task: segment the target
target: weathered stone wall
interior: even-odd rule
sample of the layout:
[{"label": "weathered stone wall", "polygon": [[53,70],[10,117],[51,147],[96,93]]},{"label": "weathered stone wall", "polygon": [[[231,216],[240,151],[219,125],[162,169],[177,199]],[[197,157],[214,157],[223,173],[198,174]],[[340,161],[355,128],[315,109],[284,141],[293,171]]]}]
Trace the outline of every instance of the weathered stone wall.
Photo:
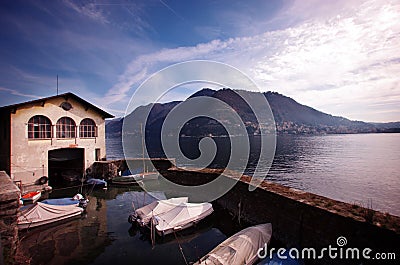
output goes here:
[{"label": "weathered stone wall", "polygon": [[5,264],[9,264],[13,263],[13,258],[14,258],[17,245],[18,237],[17,216],[19,205],[20,191],[10,178],[4,171],[0,171],[0,224],[1,246],[2,251],[0,259],[0,262],[2,257]]}]

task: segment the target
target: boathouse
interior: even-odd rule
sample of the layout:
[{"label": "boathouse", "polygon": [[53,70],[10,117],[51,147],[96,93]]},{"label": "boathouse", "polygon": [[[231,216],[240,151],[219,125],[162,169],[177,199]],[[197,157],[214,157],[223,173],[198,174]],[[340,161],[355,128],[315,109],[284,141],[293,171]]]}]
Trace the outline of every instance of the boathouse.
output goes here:
[{"label": "boathouse", "polygon": [[106,155],[105,142],[105,119],[114,116],[72,93],[67,93],[8,106],[0,107],[0,170],[6,171],[14,181],[20,181],[25,186],[39,181],[41,177],[45,176],[49,178],[50,182],[60,180],[64,174],[77,174],[82,175],[95,161],[104,160]]}]

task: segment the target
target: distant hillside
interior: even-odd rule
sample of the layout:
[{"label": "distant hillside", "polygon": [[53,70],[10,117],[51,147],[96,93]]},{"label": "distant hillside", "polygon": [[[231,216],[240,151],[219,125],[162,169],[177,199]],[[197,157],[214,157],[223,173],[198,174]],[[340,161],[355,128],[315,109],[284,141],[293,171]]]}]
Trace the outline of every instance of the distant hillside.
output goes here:
[{"label": "distant hillside", "polygon": [[[400,122],[396,123],[368,123],[360,121],[354,121],[341,117],[334,116],[319,111],[307,106],[300,104],[291,98],[275,92],[265,92],[263,94],[269,102],[276,124],[276,129],[278,133],[297,134],[318,134],[351,133],[388,132],[400,132]],[[262,129],[266,134],[272,129],[267,127],[260,127],[252,110],[242,98],[232,89],[213,90],[208,88],[205,88],[193,94],[189,98],[201,96],[212,97],[223,101],[229,105],[238,113],[243,122],[246,126],[247,133],[257,135]],[[128,129],[130,134],[140,134],[140,124],[144,124],[144,113],[151,109],[146,126],[146,136],[154,135],[159,137],[163,122],[170,110],[181,102],[175,101],[163,104],[157,103],[139,107],[126,117],[136,127]],[[196,118],[187,123],[182,129],[180,134],[185,136],[226,135],[227,133],[223,127],[217,122],[208,118]],[[106,125],[106,131],[108,135],[120,135],[121,131],[123,119],[109,121]],[[221,120],[229,116],[226,110],[217,110],[216,114]],[[248,98],[260,95],[256,92],[240,91],[240,93],[245,93]],[[257,106],[252,106],[256,111],[260,108],[265,108],[265,104]]]},{"label": "distant hillside", "polygon": [[135,127],[130,130],[132,134],[140,135],[140,126],[145,124],[144,118],[147,112],[150,110],[150,113],[148,117],[146,126],[146,130],[157,128],[161,128],[163,122],[165,118],[171,109],[181,102],[179,101],[175,101],[167,103],[161,104],[162,103],[149,104],[145,106],[141,106],[137,108],[125,118],[114,119],[106,123],[106,133],[109,135],[121,135],[123,123],[125,119],[130,119],[130,124],[133,124]]}]

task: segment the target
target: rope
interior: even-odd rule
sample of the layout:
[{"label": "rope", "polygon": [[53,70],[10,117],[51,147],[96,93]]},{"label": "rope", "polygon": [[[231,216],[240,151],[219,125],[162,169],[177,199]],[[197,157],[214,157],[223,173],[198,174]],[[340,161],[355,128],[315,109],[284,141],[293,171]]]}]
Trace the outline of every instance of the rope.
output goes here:
[{"label": "rope", "polygon": [[[164,219],[159,217],[159,216],[154,216],[154,212],[152,210],[152,216],[150,220],[150,230],[152,246],[153,248],[155,244],[155,226],[154,222],[155,218],[156,217],[160,220],[169,224],[171,223],[168,222]],[[186,265],[190,265],[189,264],[184,254],[182,246],[178,237],[174,229],[173,228],[173,233],[178,243],[178,246],[181,254],[184,260]],[[145,198],[143,196],[143,204],[145,200]],[[144,195],[145,196],[145,194],[148,192],[144,192]],[[132,204],[133,205],[134,205],[133,201]]]},{"label": "rope", "polygon": [[[78,185],[65,187],[61,188],[53,189],[53,191],[55,191],[67,189],[79,187],[80,188],[82,186],[88,186],[91,184],[81,184],[83,185]],[[79,192],[79,189],[78,190]]]},{"label": "rope", "polygon": [[150,226],[151,238],[152,246],[154,249],[155,241],[155,228],[153,220],[154,216],[153,215],[153,210],[152,212],[152,218],[150,219],[151,225],[150,224],[151,228]]},{"label": "rope", "polygon": [[[150,225],[151,239],[152,245],[154,248],[155,242],[155,228],[154,221],[155,217],[152,210],[152,216],[150,220]],[[186,265],[190,265],[189,264],[184,254],[183,249],[180,242],[174,229],[173,230],[174,236],[178,243],[179,249],[181,253]],[[158,219],[169,224],[171,224],[164,219],[158,216],[156,216]]]},{"label": "rope", "polygon": [[178,243],[179,249],[182,255],[186,265],[189,265],[189,263],[188,263],[183,251],[182,247],[178,238],[175,232],[175,230],[173,230],[174,235]]}]

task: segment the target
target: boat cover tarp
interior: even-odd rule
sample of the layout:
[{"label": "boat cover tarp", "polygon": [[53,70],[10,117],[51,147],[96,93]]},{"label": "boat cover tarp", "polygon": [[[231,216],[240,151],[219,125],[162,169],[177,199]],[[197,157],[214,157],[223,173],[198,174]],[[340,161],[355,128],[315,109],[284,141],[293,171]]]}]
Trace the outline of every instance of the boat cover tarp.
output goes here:
[{"label": "boat cover tarp", "polygon": [[213,212],[212,203],[181,203],[170,210],[161,214],[160,214],[155,217],[157,221],[156,230],[163,233],[167,234],[178,228],[187,226],[191,223],[197,222],[209,215]]},{"label": "boat cover tarp", "polygon": [[143,207],[136,210],[136,214],[140,219],[143,224],[145,224],[149,223],[152,217],[166,212],[169,211],[178,205],[182,203],[184,203],[188,201],[188,197],[180,197],[176,198],[173,198],[165,200],[161,200],[155,201]]},{"label": "boat cover tarp", "polygon": [[220,244],[209,253],[198,261],[196,265],[212,264],[233,265],[254,264],[258,259],[258,255],[257,253],[260,248],[264,248],[265,244],[268,244],[271,238],[272,232],[272,225],[268,223],[247,228],[235,234]]},{"label": "boat cover tarp", "polygon": [[59,198],[55,199],[47,199],[40,202],[46,204],[51,205],[77,205],[79,204],[79,200],[75,200],[71,198]]},{"label": "boat cover tarp", "polygon": [[107,185],[107,182],[106,181],[101,179],[92,178],[87,180],[87,184],[94,185]]},{"label": "boat cover tarp", "polygon": [[74,205],[66,205],[62,206],[54,205],[50,205],[39,202],[31,207],[25,209],[18,218],[17,222],[19,227],[23,228],[24,226],[28,227],[30,226],[32,227],[44,224],[51,223],[56,221],[65,219],[72,216],[82,213],[83,209]]}]

